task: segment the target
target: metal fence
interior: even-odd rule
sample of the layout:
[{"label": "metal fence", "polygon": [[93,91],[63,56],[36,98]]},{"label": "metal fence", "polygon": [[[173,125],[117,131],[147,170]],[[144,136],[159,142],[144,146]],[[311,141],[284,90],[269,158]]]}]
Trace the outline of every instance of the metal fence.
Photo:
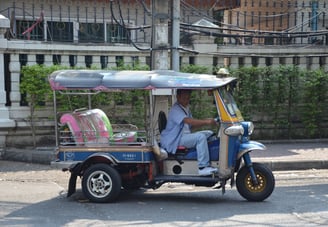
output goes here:
[{"label": "metal fence", "polygon": [[[256,44],[275,45],[308,44],[327,45],[328,33],[327,3],[323,1],[279,1],[257,0],[233,1],[193,0],[185,1],[181,0],[181,44],[192,45],[192,38],[195,33],[217,37],[216,42],[221,45],[232,44],[240,44],[251,45]],[[7,34],[7,38],[18,39],[37,40],[51,42],[72,42],[109,44],[114,43],[149,43],[151,39],[152,14],[149,1],[136,0],[116,1],[87,1],[83,0],[59,1],[64,4],[58,4],[59,0],[51,0],[47,1],[17,1],[0,3],[0,13],[11,19],[11,27]],[[210,27],[206,25],[194,25],[199,19],[204,19],[216,26]],[[170,15],[170,8],[167,15]]]}]

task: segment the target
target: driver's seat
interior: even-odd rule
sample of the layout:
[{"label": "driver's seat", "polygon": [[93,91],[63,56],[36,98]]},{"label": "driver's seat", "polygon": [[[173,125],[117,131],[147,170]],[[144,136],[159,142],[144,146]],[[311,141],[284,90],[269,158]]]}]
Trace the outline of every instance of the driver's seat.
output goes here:
[{"label": "driver's seat", "polygon": [[[166,115],[164,111],[160,111],[158,117],[158,128],[160,133],[166,128],[167,120]],[[183,146],[178,146],[177,150],[175,155],[173,155],[176,160],[181,164],[184,162],[179,158],[177,157],[180,155],[185,155],[187,152],[187,148]]]},{"label": "driver's seat", "polygon": [[167,120],[166,115],[164,111],[160,111],[158,117],[158,128],[160,133],[166,128]]}]

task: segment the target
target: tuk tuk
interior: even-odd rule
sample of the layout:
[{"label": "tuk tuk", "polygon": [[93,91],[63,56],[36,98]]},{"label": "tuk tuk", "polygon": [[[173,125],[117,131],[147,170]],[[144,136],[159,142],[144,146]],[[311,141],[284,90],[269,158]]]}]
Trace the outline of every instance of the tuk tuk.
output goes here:
[{"label": "tuk tuk", "polygon": [[[266,149],[263,144],[250,140],[254,127],[252,122],[244,120],[233,97],[233,92],[237,79],[232,77],[218,78],[214,75],[185,73],[168,70],[142,71],[72,70],[60,70],[49,75],[49,82],[53,91],[54,101],[56,141],[56,149],[57,159],[52,164],[61,166],[64,171],[70,171],[67,197],[75,193],[77,177],[81,177],[81,186],[83,194],[91,201],[102,203],[115,201],[118,197],[122,188],[129,190],[143,188],[157,189],[162,185],[169,182],[176,182],[219,189],[224,193],[226,184],[235,185],[240,195],[249,201],[262,201],[268,198],[274,190],[275,180],[272,172],[265,164],[251,162],[250,152],[254,150],[262,150]],[[219,170],[207,176],[199,176],[197,170],[197,153],[195,149],[178,148],[175,154],[169,154],[161,149],[158,132],[165,128],[166,120],[166,112],[158,109],[156,105],[156,96],[161,95],[174,94],[176,89],[206,90],[213,98],[217,113],[218,130],[208,140],[211,165]],[[112,124],[106,113],[101,109],[92,107],[90,101],[87,109],[79,109],[66,113],[57,112],[57,93],[69,95],[77,94],[89,97],[104,92],[122,92],[141,88],[149,93],[149,107],[147,111],[148,126],[141,130],[131,124],[121,125]]]}]

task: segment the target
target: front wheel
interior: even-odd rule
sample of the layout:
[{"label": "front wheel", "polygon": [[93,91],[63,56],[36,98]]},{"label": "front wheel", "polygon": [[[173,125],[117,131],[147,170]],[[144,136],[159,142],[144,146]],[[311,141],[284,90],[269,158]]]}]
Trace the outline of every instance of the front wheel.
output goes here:
[{"label": "front wheel", "polygon": [[91,166],[84,172],[82,180],[82,190],[84,194],[90,201],[100,203],[109,202],[113,202],[118,196],[120,192],[121,188],[121,179],[119,174],[114,168],[107,164],[96,164]]},{"label": "front wheel", "polygon": [[269,197],[273,191],[275,186],[275,180],[271,170],[266,166],[262,164],[258,163],[253,163],[253,167],[257,180],[258,184],[254,184],[252,180],[250,172],[248,167],[244,166],[240,169],[237,175],[236,180],[236,186],[238,191],[240,195],[249,201],[262,201]]}]

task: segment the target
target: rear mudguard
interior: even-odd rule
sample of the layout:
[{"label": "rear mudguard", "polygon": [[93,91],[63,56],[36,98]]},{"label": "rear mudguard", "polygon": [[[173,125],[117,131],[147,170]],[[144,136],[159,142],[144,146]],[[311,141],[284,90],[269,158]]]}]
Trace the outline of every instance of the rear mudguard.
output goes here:
[{"label": "rear mudguard", "polygon": [[105,163],[112,164],[116,165],[117,164],[113,158],[111,156],[103,154],[95,153],[82,162],[76,163],[72,165],[67,169],[63,169],[63,171],[69,170],[71,174],[69,181],[67,197],[69,197],[76,192],[76,183],[77,177],[82,175],[84,171],[90,164],[97,163]]},{"label": "rear mudguard", "polygon": [[68,190],[67,197],[69,197],[76,192],[76,181],[79,174],[78,174],[81,170],[82,163],[76,163],[69,167],[68,169],[71,173],[71,175],[69,179]]},{"label": "rear mudguard", "polygon": [[266,146],[261,143],[254,141],[246,141],[248,142],[244,142],[240,143],[239,150],[237,157],[238,160],[245,154],[251,151],[256,150],[266,150]]}]

